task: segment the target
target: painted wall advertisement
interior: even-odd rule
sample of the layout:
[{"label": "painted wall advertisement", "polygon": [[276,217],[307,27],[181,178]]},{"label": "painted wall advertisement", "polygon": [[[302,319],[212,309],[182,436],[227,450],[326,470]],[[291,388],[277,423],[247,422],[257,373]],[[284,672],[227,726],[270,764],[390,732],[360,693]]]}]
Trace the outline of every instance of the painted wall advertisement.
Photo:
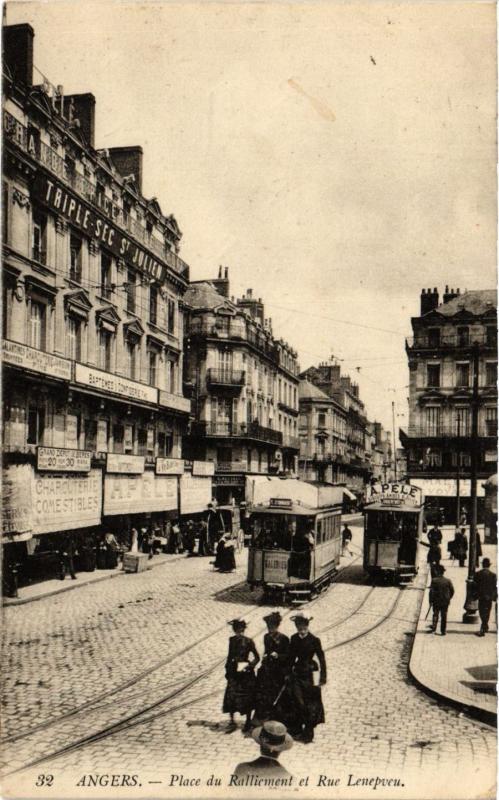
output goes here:
[{"label": "painted wall advertisement", "polygon": [[2,481],[2,528],[4,541],[17,540],[28,537],[19,534],[31,534],[32,526],[32,504],[31,500],[32,478],[32,466],[27,464],[10,465],[3,470]]},{"label": "painted wall advertisement", "polygon": [[180,514],[196,513],[202,511],[206,511],[208,505],[212,499],[212,481],[211,477],[194,477],[189,474],[184,474],[180,479]]},{"label": "painted wall advertisement", "polygon": [[71,361],[49,353],[32,348],[26,345],[8,340],[3,340],[3,359],[4,363],[20,367],[67,381],[71,381]]},{"label": "painted wall advertisement", "polygon": [[33,523],[33,533],[38,534],[88,527],[100,524],[101,520],[102,496],[102,480],[101,471],[94,469],[87,475],[76,475],[65,473],[34,474],[31,488]]},{"label": "painted wall advertisement", "polygon": [[[411,479],[412,484],[421,488],[425,497],[433,496],[442,497],[453,497],[457,496],[457,483],[455,479],[449,478],[431,478],[426,479],[420,478]],[[460,479],[460,497],[470,497],[471,489],[471,483],[470,479]],[[484,490],[480,479],[477,484],[477,497],[484,497]]]},{"label": "painted wall advertisement", "polygon": [[131,514],[176,510],[178,505],[177,500],[178,479],[174,476],[156,475],[152,470],[139,475],[115,474],[106,474],[104,482],[104,515]]}]

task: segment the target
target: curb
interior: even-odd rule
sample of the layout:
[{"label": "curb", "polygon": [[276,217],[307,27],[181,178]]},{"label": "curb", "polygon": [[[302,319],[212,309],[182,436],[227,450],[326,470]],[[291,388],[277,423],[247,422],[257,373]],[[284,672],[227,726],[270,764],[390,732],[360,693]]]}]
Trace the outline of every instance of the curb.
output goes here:
[{"label": "curb", "polygon": [[430,697],[467,715],[475,719],[492,727],[497,728],[497,712],[495,713],[474,705],[469,705],[465,703],[457,697],[450,694],[444,694],[429,686],[417,677],[417,669],[415,670],[412,665],[414,648],[418,634],[418,630],[424,598],[424,591],[421,598],[421,603],[410,655],[407,671],[408,677],[417,688],[422,691]]},{"label": "curb", "polygon": [[[39,601],[59,594],[87,586],[99,583],[106,580],[133,574],[135,573],[128,573],[123,570],[120,570],[111,574],[101,576],[93,579],[80,581],[75,583],[72,582],[66,585],[43,594],[27,598],[3,598],[2,604],[4,608],[13,606],[17,606]],[[179,554],[177,557],[167,561],[156,562],[151,564],[146,571],[161,566],[168,565],[187,557],[183,554]]]}]

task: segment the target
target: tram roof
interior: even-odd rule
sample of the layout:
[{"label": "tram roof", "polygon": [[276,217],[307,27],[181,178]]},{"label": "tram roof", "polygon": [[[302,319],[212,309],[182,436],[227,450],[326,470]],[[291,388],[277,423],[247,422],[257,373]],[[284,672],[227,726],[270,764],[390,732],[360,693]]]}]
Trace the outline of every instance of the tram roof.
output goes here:
[{"label": "tram roof", "polygon": [[281,515],[285,514],[299,516],[314,516],[321,513],[337,510],[341,510],[341,505],[318,507],[309,507],[294,503],[287,507],[279,507],[267,505],[257,505],[250,507],[250,513],[260,513]]},{"label": "tram roof", "polygon": [[364,506],[364,511],[368,512],[371,511],[390,511],[400,513],[418,513],[423,507],[423,505],[410,507],[404,506],[397,506],[380,503],[375,503]]}]

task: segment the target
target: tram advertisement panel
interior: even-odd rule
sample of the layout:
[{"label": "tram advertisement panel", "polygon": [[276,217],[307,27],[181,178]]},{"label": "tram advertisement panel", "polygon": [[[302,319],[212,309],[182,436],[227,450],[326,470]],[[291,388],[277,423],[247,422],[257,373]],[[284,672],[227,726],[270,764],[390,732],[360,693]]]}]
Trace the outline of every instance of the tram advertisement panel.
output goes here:
[{"label": "tram advertisement panel", "polygon": [[419,508],[422,504],[422,490],[418,487],[406,483],[396,482],[386,482],[384,483],[376,483],[367,488],[367,504],[376,503],[380,503],[387,506],[400,507],[410,507]]}]

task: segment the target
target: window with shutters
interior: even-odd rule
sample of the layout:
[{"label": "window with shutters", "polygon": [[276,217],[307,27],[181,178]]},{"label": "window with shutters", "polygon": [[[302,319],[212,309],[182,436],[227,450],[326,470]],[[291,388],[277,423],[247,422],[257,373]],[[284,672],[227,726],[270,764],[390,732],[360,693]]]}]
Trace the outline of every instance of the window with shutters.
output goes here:
[{"label": "window with shutters", "polygon": [[70,272],[69,276],[72,281],[79,283],[81,283],[82,275],[82,239],[77,234],[72,232],[70,236]]},{"label": "window with shutters", "polygon": [[42,264],[46,264],[47,258],[46,242],[47,226],[47,215],[36,209],[33,211],[32,226],[32,258]]},{"label": "window with shutters", "polygon": [[431,388],[436,388],[440,387],[440,364],[427,364],[427,386]]},{"label": "window with shutters", "polygon": [[82,324],[79,318],[68,316],[66,322],[66,355],[69,359],[78,361],[81,360],[81,350]]},{"label": "window with shutters", "polygon": [[424,412],[425,426],[425,435],[432,436],[437,436],[441,435],[441,408],[438,406],[430,406],[425,408]]},{"label": "window with shutters", "polygon": [[456,387],[469,387],[470,371],[470,364],[465,362],[460,363],[456,363]]},{"label": "window with shutters", "polygon": [[29,301],[28,322],[28,345],[39,350],[46,350],[46,307],[44,303],[31,300]]}]

